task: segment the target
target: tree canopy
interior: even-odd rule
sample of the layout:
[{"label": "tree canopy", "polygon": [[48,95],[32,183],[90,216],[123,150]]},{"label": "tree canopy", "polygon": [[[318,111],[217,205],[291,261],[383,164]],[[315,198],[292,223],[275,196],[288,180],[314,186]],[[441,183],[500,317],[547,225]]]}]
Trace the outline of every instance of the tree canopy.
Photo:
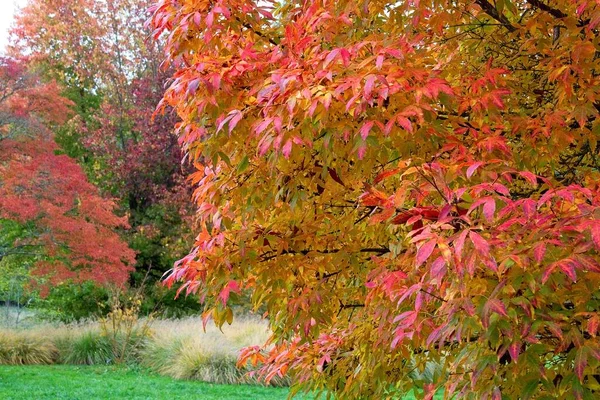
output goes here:
[{"label": "tree canopy", "polygon": [[[78,281],[91,280],[101,284],[125,285],[135,260],[135,254],[114,230],[128,226],[127,219],[114,215],[115,203],[100,196],[97,188],[90,184],[80,166],[68,156],[58,154],[58,149],[48,124],[64,123],[68,117],[72,102],[61,96],[59,87],[55,82],[45,83],[28,69],[25,61],[8,58],[0,58],[0,194],[0,226],[5,229],[9,220],[14,228],[1,233],[6,242],[0,249],[0,261],[6,256],[19,255],[30,255],[35,261],[34,274],[42,277],[42,287],[46,293],[50,286],[67,280]],[[22,224],[16,230],[13,223]]]},{"label": "tree canopy", "polygon": [[15,56],[27,55],[29,67],[36,70],[46,79],[57,80],[62,94],[73,102],[75,115],[56,129],[55,139],[61,150],[79,162],[91,183],[98,187],[102,194],[115,198],[119,214],[128,214],[130,227],[124,234],[130,246],[137,251],[135,270],[130,282],[137,285],[147,273],[152,282],[158,281],[166,270],[189,249],[191,241],[192,208],[190,200],[190,187],[184,182],[191,168],[181,165],[182,154],[173,131],[177,116],[171,113],[151,118],[161,96],[170,71],[161,71],[162,53],[161,44],[152,40],[149,30],[143,26],[152,0],[32,0],[17,14],[12,33],[12,43],[9,50]]},{"label": "tree canopy", "polygon": [[597,144],[600,127],[599,35],[600,6],[585,0],[379,1],[157,0],[152,16],[155,38],[165,38],[168,61],[176,71],[161,105],[174,107],[182,121],[177,126],[181,143],[197,169],[192,179],[201,227],[191,254],[175,265],[167,282],[182,282],[185,293],[198,293],[206,302],[206,314],[220,324],[231,320],[230,298],[251,290],[255,307],[265,306],[273,332],[272,347],[247,349],[241,361],[263,362],[263,378],[291,372],[300,387],[325,390],[342,398],[388,398],[416,387],[426,399],[439,389],[468,398],[594,398],[598,396],[600,355],[598,332],[600,292],[600,197]]}]

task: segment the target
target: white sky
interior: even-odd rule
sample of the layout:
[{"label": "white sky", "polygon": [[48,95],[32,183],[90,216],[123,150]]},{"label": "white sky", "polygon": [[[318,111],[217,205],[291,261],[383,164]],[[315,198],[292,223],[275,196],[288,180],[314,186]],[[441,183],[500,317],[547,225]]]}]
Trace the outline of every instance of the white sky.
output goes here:
[{"label": "white sky", "polygon": [[0,0],[0,53],[3,53],[8,39],[8,32],[13,20],[14,13],[17,7],[18,6],[23,7],[27,2],[27,0]]}]

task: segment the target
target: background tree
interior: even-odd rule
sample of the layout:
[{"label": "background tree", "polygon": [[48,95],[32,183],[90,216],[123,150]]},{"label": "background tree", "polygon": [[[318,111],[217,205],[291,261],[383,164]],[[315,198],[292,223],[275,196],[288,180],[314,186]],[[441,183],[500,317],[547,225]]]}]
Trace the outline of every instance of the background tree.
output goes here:
[{"label": "background tree", "polygon": [[0,59],[0,74],[3,78],[2,95],[0,102],[0,115],[8,115],[1,121],[0,130],[3,134],[0,140],[0,218],[3,226],[2,239],[3,243],[0,261],[9,255],[29,255],[36,261],[33,273],[46,279],[44,287],[67,280],[82,281],[90,280],[102,285],[113,284],[121,286],[125,284],[136,256],[113,230],[127,226],[126,218],[118,217],[113,213],[116,204],[99,196],[97,189],[89,183],[81,168],[69,156],[57,154],[58,148],[44,122],[63,122],[69,112],[70,101],[61,97],[56,83],[44,84],[27,70],[24,63],[13,59]]},{"label": "background tree", "polygon": [[168,74],[160,71],[159,65],[162,61],[162,51],[159,44],[151,40],[144,23],[148,16],[149,0],[32,0],[20,11],[13,32],[12,54],[28,54],[32,65],[47,77],[55,79],[63,86],[63,93],[75,103],[76,116],[57,129],[56,139],[65,153],[77,159],[91,181],[103,192],[117,199],[120,212],[129,216],[130,226],[126,236],[131,247],[137,251],[136,271],[131,277],[132,284],[138,284],[149,270],[151,281],[157,281],[172,266],[174,261],[186,253],[191,243],[192,211],[189,186],[184,182],[191,169],[180,164],[183,156],[172,128],[177,121],[174,113],[151,117],[162,95]]},{"label": "background tree", "polygon": [[178,110],[180,140],[198,170],[192,178],[201,226],[193,251],[176,265],[167,282],[183,281],[182,291],[197,294],[206,301],[206,315],[221,324],[233,317],[227,301],[243,289],[254,290],[253,304],[267,306],[275,347],[271,350],[247,349],[241,361],[264,361],[263,377],[292,372],[300,387],[327,390],[342,398],[387,398],[417,387],[426,399],[442,386],[448,395],[472,398],[594,398],[598,396],[600,353],[598,338],[600,221],[597,148],[599,97],[597,44],[600,7],[588,1],[414,1],[275,1],[229,0],[189,2],[158,0],[152,12],[156,38],[165,37],[168,60],[176,71],[162,103]]}]

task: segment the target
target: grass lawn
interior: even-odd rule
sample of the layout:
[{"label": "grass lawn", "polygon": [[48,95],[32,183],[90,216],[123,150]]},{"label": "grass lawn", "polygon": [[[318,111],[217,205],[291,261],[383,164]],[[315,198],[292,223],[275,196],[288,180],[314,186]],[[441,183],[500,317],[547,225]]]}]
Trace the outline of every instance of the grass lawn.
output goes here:
[{"label": "grass lawn", "polygon": [[[25,366],[0,366],[0,399],[5,400],[110,400],[117,399],[138,400],[142,399],[157,400],[164,399],[173,400],[283,400],[287,399],[288,389],[245,385],[217,385],[194,381],[177,380],[138,370],[112,366],[74,366],[64,365],[42,366],[29,365]],[[313,396],[297,395],[294,400],[313,400]],[[434,399],[439,400],[443,399],[443,393],[437,393]],[[404,396],[404,400],[414,400],[414,395]]]},{"label": "grass lawn", "polygon": [[114,367],[82,366],[0,366],[0,399],[5,400],[106,400],[118,399],[137,400],[141,399],[230,400],[285,400],[289,391],[285,388],[272,388],[242,385],[216,385],[192,381],[180,381],[140,371]]}]

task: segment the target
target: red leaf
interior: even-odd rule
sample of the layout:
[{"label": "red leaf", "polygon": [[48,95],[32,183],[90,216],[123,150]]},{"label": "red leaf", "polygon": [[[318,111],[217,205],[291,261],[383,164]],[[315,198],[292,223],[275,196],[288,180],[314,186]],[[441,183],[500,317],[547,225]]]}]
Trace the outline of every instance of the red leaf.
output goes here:
[{"label": "red leaf", "polygon": [[365,143],[363,143],[358,147],[357,152],[357,153],[359,160],[362,160],[364,157],[366,153],[367,147]]},{"label": "red leaf", "polygon": [[497,299],[490,299],[486,304],[488,308],[492,311],[505,317],[509,317],[508,316],[505,305],[504,304],[501,300]]},{"label": "red leaf", "polygon": [[431,265],[430,270],[430,274],[432,278],[438,280],[438,284],[444,276],[446,272],[445,262],[444,258],[440,255]]},{"label": "red leaf", "polygon": [[600,221],[592,221],[590,229],[591,233],[592,240],[597,249],[600,250]]},{"label": "red leaf", "polygon": [[379,71],[382,68],[384,60],[384,56],[385,55],[381,54],[377,56],[376,61],[376,67]]},{"label": "red leaf", "polygon": [[492,400],[501,400],[502,398],[501,392],[499,388],[497,387],[495,387],[492,394]]},{"label": "red leaf", "polygon": [[455,254],[459,262],[462,258],[462,249],[463,251],[465,241],[467,236],[470,231],[468,229],[461,232],[461,234],[453,242],[455,250]]},{"label": "red leaf", "polygon": [[546,246],[545,242],[539,242],[539,243],[535,245],[533,250],[534,254],[534,258],[537,263],[541,263],[544,257],[546,250]]},{"label": "red leaf", "polygon": [[341,49],[340,50],[340,55],[341,55],[344,66],[346,67],[349,65],[350,61],[350,54],[348,50],[344,48],[343,48]]},{"label": "red leaf", "polygon": [[267,127],[271,122],[273,120],[270,118],[268,118],[259,123],[255,129],[255,133],[258,135],[260,135]]},{"label": "red leaf", "polygon": [[520,342],[516,341],[509,345],[509,353],[513,362],[517,363],[521,345]]},{"label": "red leaf", "polygon": [[429,258],[433,251],[436,245],[436,241],[435,239],[431,239],[419,247],[416,258],[416,267],[418,267],[425,262]]},{"label": "red leaf", "polygon": [[285,158],[289,158],[292,148],[292,141],[288,139],[284,145],[282,149],[282,152]]},{"label": "red leaf", "polygon": [[482,162],[475,162],[468,167],[466,173],[467,178],[471,178],[471,177],[480,166],[484,165],[484,163]]},{"label": "red leaf", "polygon": [[422,309],[423,299],[423,292],[419,291],[416,296],[415,299],[415,311],[420,311],[421,307]]},{"label": "red leaf", "polygon": [[576,264],[574,260],[570,259],[564,259],[566,260],[561,260],[558,264],[558,265],[562,272],[574,282],[576,282],[577,278],[575,268]]},{"label": "red leaf", "polygon": [[325,61],[323,67],[326,68],[338,55],[340,51],[339,49],[334,49],[329,53],[325,59]]},{"label": "red leaf", "polygon": [[396,174],[400,171],[400,168],[397,168],[386,171],[383,171],[377,175],[373,183],[376,184],[388,177],[392,176]]},{"label": "red leaf", "polygon": [[377,79],[375,75],[369,75],[366,79],[366,80],[364,88],[364,95],[370,98],[370,96],[373,90],[374,84],[376,80]]},{"label": "red leaf", "polygon": [[396,119],[397,122],[399,126],[400,126],[408,132],[412,132],[413,130],[412,124],[410,120],[407,118],[402,116],[398,116]]},{"label": "red leaf", "polygon": [[490,247],[488,242],[481,236],[475,232],[474,231],[470,231],[469,233],[469,237],[475,248],[480,254],[486,257],[490,257]]},{"label": "red leaf", "polygon": [[483,213],[485,217],[489,222],[493,222],[496,205],[495,200],[492,198],[487,198],[483,206]]},{"label": "red leaf", "polygon": [[229,123],[229,133],[231,134],[233,130],[241,119],[243,115],[242,112],[238,111],[236,111]]},{"label": "red leaf", "polygon": [[554,271],[557,265],[555,264],[557,263],[554,263],[552,264],[544,270],[544,272],[542,276],[542,281],[541,279],[542,284],[545,284],[549,278],[550,276]]},{"label": "red leaf", "polygon": [[584,374],[585,367],[587,366],[587,352],[585,351],[585,347],[580,347],[577,351],[575,358],[575,372],[580,382],[583,382]]},{"label": "red leaf", "polygon": [[589,334],[593,337],[597,335],[599,324],[599,319],[598,315],[593,315],[587,322],[587,327],[586,329]]},{"label": "red leaf", "polygon": [[374,121],[368,121],[362,126],[359,132],[362,139],[364,140],[368,137],[369,133],[372,128],[374,124]]},{"label": "red leaf", "polygon": [[523,171],[519,172],[519,175],[529,182],[529,183],[533,185],[537,185],[537,176],[534,174],[528,171]]}]

